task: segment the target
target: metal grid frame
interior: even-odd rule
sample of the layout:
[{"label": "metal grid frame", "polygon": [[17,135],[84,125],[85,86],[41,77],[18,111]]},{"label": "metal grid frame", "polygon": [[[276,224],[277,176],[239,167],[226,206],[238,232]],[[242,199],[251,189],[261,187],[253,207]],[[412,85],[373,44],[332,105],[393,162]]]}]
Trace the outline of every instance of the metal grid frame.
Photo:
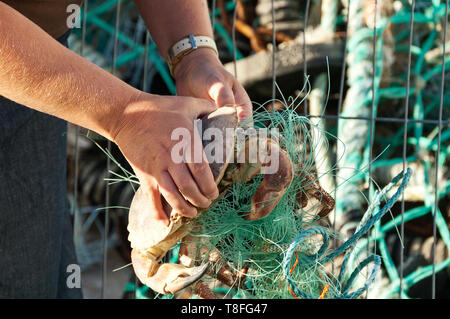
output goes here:
[{"label": "metal grid frame", "polygon": [[[375,71],[372,75],[372,82],[370,112],[370,117],[358,116],[341,116],[343,102],[345,77],[347,65],[347,44],[348,22],[344,38],[344,50],[340,77],[337,115],[311,115],[307,113],[307,98],[305,102],[305,116],[310,118],[329,119],[335,119],[338,127],[341,119],[365,121],[369,124],[369,131],[370,149],[368,173],[369,181],[373,178],[372,166],[374,138],[374,127],[376,122],[388,122],[404,124],[403,136],[402,165],[404,170],[407,166],[406,148],[408,133],[407,127],[408,123],[432,124],[438,129],[437,141],[434,194],[434,208],[432,212],[433,222],[432,271],[432,290],[431,295],[434,300],[436,296],[436,271],[435,254],[437,237],[436,216],[438,209],[438,195],[439,158],[441,147],[441,140],[442,128],[450,123],[450,119],[443,119],[444,98],[445,60],[447,32],[447,19],[444,19],[442,66],[440,88],[439,116],[438,120],[422,119],[410,119],[408,113],[410,89],[411,85],[411,50],[413,45],[415,0],[411,0],[411,15],[409,25],[408,72],[406,82],[406,97],[404,101],[404,117],[400,118],[375,116],[375,98],[376,94]],[[114,6],[116,15],[113,35],[114,41],[112,72],[116,76],[117,48],[120,32],[120,26],[121,4],[124,0],[110,0],[94,10],[91,16]],[[74,217],[74,235],[75,241],[80,235],[81,223],[80,210],[77,206],[77,180],[79,155],[78,148],[78,140],[79,130],[77,129],[77,135],[75,147],[75,170],[74,203],[72,210]],[[103,264],[101,298],[105,297],[105,284],[108,279],[107,269],[109,208],[104,210],[103,255]],[[134,57],[144,56],[143,90],[146,88],[148,65],[148,59],[155,59],[154,44],[150,42],[150,38],[147,31],[144,50],[137,45]],[[277,73],[275,60],[277,52],[275,38],[276,29],[274,7],[274,0],[272,0],[272,21],[273,25],[272,34],[273,47],[272,62],[272,98],[276,97],[276,87]],[[232,47],[234,62],[234,74],[238,79],[238,71],[236,65],[236,61],[240,55],[237,50],[235,25],[238,0],[234,0],[233,18]],[[82,43],[80,53],[82,57],[86,36],[86,27],[88,14],[89,0],[84,0],[82,15]],[[402,292],[405,285],[403,273],[404,265],[404,252],[402,247],[400,255],[399,276],[399,288],[398,297],[403,298]],[[373,24],[373,39],[372,68],[376,68],[377,15],[375,14]],[[310,0],[306,0],[306,13],[304,19],[303,44],[303,56],[306,57],[306,29],[308,22],[308,13],[310,5]],[[401,239],[404,240],[405,212],[405,201],[403,196],[401,204]],[[216,0],[212,0],[212,13],[211,17],[213,29],[217,29],[216,12]],[[306,76],[308,68],[307,60],[304,58],[303,73],[298,76],[304,81],[308,81]],[[161,74],[167,76],[167,70],[159,60],[157,67]],[[109,187],[107,183],[105,207],[110,206],[110,201]],[[445,17],[448,17],[448,0],[445,0]],[[376,12],[378,1],[373,0]],[[110,168],[110,161],[108,158],[107,166],[108,172]],[[108,141],[108,151],[112,144]],[[352,0],[347,0],[348,7]],[[345,21],[349,21],[348,13]],[[368,182],[372,189],[372,183]]]}]

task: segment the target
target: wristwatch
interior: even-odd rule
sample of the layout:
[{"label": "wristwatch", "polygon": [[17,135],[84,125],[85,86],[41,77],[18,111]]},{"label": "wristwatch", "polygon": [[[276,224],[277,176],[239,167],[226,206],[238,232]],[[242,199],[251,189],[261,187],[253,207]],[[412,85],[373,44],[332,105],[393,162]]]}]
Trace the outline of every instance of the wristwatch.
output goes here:
[{"label": "wristwatch", "polygon": [[175,67],[181,60],[184,56],[192,52],[197,49],[202,48],[208,48],[214,51],[218,55],[217,47],[215,41],[211,38],[207,36],[195,36],[191,34],[188,36],[177,42],[169,49],[168,54],[168,63],[171,75],[173,76],[173,71]]}]

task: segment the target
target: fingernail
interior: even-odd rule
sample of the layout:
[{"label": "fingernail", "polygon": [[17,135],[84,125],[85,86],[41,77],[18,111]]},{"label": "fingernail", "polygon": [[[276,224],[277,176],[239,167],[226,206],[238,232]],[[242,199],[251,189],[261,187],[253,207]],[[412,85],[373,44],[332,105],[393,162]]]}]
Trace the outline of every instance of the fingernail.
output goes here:
[{"label": "fingernail", "polygon": [[191,217],[192,218],[196,216],[198,212],[197,211],[195,208],[191,208],[193,209],[190,209],[185,212],[185,216],[187,217]]},{"label": "fingernail", "polygon": [[214,200],[219,196],[219,192],[217,188],[216,189],[212,194],[208,195],[208,197],[210,200]]},{"label": "fingernail", "polygon": [[212,201],[211,200],[207,200],[202,207],[204,208],[208,208],[212,203]]}]

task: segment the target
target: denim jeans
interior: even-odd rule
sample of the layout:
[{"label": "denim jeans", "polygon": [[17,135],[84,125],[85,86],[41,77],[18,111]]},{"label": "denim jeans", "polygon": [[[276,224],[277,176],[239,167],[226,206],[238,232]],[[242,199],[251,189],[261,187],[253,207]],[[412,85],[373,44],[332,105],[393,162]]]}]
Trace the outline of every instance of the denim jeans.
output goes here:
[{"label": "denim jeans", "polygon": [[[72,235],[72,228],[66,200],[66,131],[67,123],[62,120],[17,104],[0,96],[0,298],[82,298],[81,288],[68,288],[66,281],[71,272],[67,272],[67,265],[76,264],[76,259]],[[57,40],[67,46],[68,33]]]}]

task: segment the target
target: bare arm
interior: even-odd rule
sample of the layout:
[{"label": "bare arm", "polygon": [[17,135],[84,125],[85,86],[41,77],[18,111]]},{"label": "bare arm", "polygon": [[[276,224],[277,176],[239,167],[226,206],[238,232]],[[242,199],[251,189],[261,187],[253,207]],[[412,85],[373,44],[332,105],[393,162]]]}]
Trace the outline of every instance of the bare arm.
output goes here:
[{"label": "bare arm", "polygon": [[202,99],[182,97],[169,97],[147,94],[136,89],[74,53],[57,42],[32,22],[12,8],[0,1],[0,95],[36,110],[50,114],[95,131],[116,143],[133,168],[145,192],[155,200],[155,207],[149,207],[149,211],[155,218],[168,222],[159,200],[161,193],[173,208],[188,216],[196,215],[194,206],[207,207],[219,194],[207,162],[188,166],[184,163],[175,164],[172,160],[170,152],[176,141],[171,141],[171,134],[175,128],[186,127],[194,137],[194,120],[203,114],[211,112],[216,108],[212,102]]},{"label": "bare arm", "polygon": [[15,10],[0,1],[0,95],[19,103],[40,111],[56,116],[92,130],[110,139],[114,139],[116,123],[125,106],[137,98],[139,91],[95,65],[79,56],[59,43],[28,19]]},{"label": "bare arm", "polygon": [[173,44],[189,34],[202,35],[213,37],[207,4],[206,0],[134,0],[151,34],[153,39],[157,45],[162,56],[167,60],[167,53],[169,49]]}]

